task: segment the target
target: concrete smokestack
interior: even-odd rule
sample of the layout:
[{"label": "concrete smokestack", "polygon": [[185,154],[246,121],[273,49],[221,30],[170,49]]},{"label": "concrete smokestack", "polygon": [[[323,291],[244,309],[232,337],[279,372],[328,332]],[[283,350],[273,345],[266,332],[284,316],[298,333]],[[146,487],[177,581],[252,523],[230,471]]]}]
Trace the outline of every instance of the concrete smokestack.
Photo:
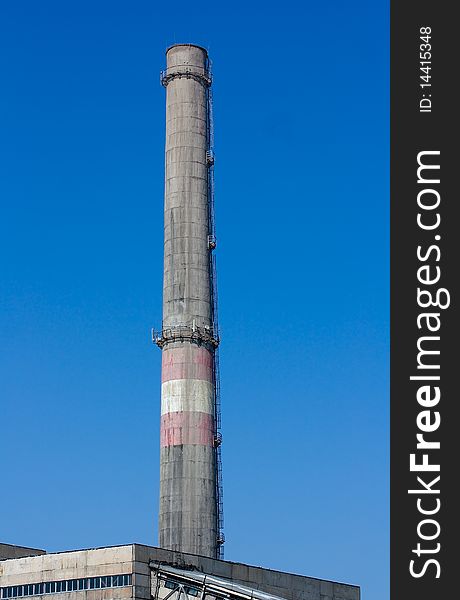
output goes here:
[{"label": "concrete smokestack", "polygon": [[213,167],[211,107],[209,62],[206,50],[190,43],[171,46],[166,52],[167,68],[162,74],[162,83],[166,89],[166,148],[164,226],[164,272],[162,333],[155,336],[155,341],[162,349],[162,385],[161,400],[159,545],[163,548],[217,558],[221,556],[220,483],[220,435],[218,431],[218,397],[216,300],[213,256],[214,242],[212,172]]}]

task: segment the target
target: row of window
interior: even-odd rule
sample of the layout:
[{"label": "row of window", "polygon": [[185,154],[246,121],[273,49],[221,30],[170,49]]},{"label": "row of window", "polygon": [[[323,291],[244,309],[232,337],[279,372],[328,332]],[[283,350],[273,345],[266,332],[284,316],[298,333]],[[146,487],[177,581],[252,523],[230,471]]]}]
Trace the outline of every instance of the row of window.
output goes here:
[{"label": "row of window", "polygon": [[132,574],[119,575],[95,577],[57,581],[4,587],[0,588],[0,599],[6,599],[47,594],[62,593],[95,589],[119,587],[132,585]]}]

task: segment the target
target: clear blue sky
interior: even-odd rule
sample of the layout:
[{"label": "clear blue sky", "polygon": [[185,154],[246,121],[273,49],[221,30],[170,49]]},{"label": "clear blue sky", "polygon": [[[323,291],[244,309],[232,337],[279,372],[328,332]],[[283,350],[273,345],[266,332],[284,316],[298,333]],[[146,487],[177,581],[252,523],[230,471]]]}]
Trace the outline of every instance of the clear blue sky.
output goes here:
[{"label": "clear blue sky", "polygon": [[150,342],[150,328],[161,324],[164,115],[165,97],[158,78],[167,44],[189,41],[209,47],[215,73],[216,183],[221,350],[226,559],[363,585],[363,599],[382,600],[388,597],[388,410],[388,210],[388,1],[267,2],[197,2],[20,0],[0,6],[1,137],[0,141],[1,381],[0,443],[1,447],[0,541],[57,550],[136,542],[156,544],[159,439],[160,351]]}]

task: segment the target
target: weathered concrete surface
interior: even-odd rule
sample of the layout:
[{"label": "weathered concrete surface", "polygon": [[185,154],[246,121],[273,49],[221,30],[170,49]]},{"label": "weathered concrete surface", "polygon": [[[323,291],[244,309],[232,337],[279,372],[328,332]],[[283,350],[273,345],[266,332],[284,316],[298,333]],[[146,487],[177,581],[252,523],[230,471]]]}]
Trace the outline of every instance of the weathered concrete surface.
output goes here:
[{"label": "weathered concrete surface", "polygon": [[46,554],[46,550],[36,549],[32,548],[0,543],[0,560],[25,557]]},{"label": "weathered concrete surface", "polygon": [[56,600],[127,600],[131,598],[141,600],[151,600],[151,589],[152,581],[150,563],[162,563],[184,569],[193,569],[206,574],[212,575],[290,600],[359,600],[360,594],[359,587],[236,563],[136,544],[120,546],[49,554],[0,561],[0,587],[109,575],[132,574],[133,586],[114,588],[70,592],[51,595]]},{"label": "weathered concrete surface", "polygon": [[[189,569],[193,568],[203,573],[223,578],[268,593],[290,600],[360,600],[360,588],[357,586],[340,583],[248,565],[219,560],[180,552],[173,552],[162,549],[144,546],[136,544],[134,550],[136,572],[141,570],[145,573],[145,564],[151,562],[161,562],[180,568]],[[145,595],[143,600],[148,600],[150,596]]]},{"label": "weathered concrete surface", "polygon": [[[109,575],[132,574],[134,551],[134,545],[123,546],[57,553],[52,553],[2,561],[0,565],[0,587],[43,582],[64,580]],[[125,588],[114,588],[110,590],[112,598],[115,590],[117,597],[131,596],[131,591],[127,592]],[[88,590],[87,593],[103,592],[106,590]],[[83,590],[72,594],[85,594]],[[70,594],[52,594],[59,596]]]},{"label": "weathered concrete surface", "polygon": [[[181,329],[213,331],[212,312],[208,210],[208,169],[206,153],[208,148],[207,67],[207,54],[204,49],[191,45],[176,45],[167,50],[166,89],[166,114],[164,243],[163,330],[177,331]],[[159,543],[161,547],[215,557],[218,551],[218,525],[217,521],[215,423],[213,375],[212,370],[214,348],[200,341],[170,339],[163,348],[162,371],[159,532]]]},{"label": "weathered concrete surface", "polygon": [[[206,162],[207,138],[207,111],[206,88],[204,81],[186,77],[178,77],[171,80],[166,87],[166,111],[164,249],[163,327],[168,327],[180,325],[192,326],[194,320],[198,327],[211,326],[211,318],[208,233],[208,168]],[[207,56],[203,49],[189,45],[175,45],[167,51],[167,74],[171,75],[189,70],[194,74],[201,75],[205,73]]]}]

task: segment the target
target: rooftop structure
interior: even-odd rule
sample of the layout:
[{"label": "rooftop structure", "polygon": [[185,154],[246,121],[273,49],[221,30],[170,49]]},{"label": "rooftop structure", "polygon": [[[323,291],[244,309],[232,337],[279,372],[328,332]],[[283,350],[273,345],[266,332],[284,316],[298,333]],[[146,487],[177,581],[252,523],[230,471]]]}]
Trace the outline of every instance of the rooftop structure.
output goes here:
[{"label": "rooftop structure", "polygon": [[9,559],[19,558],[38,555],[47,553],[43,550],[7,544],[0,543],[0,560]]}]

